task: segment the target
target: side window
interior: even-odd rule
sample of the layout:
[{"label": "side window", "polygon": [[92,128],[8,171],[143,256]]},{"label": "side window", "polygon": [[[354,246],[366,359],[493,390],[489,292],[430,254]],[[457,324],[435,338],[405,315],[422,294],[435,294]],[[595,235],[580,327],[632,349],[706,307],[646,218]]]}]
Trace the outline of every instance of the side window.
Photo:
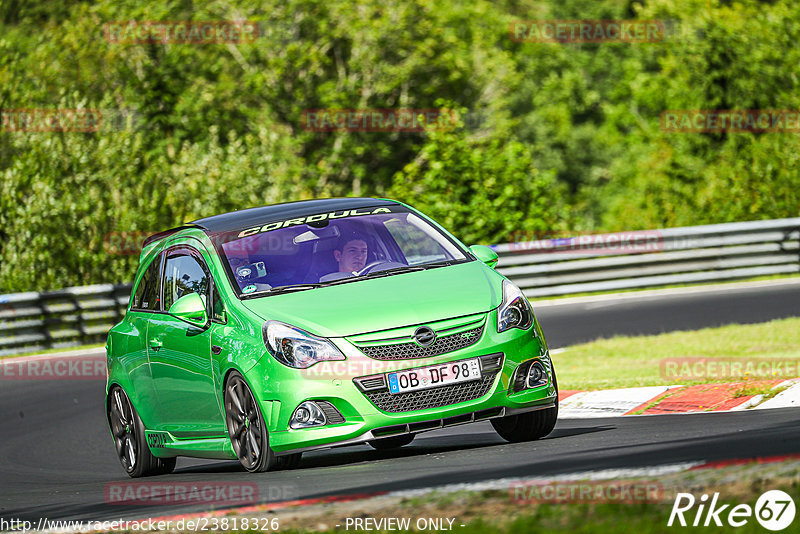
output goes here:
[{"label": "side window", "polygon": [[199,293],[207,309],[210,305],[209,298],[210,283],[208,275],[198,259],[192,255],[189,251],[184,249],[171,252],[167,258],[164,276],[164,309],[168,310],[174,302],[183,296],[192,293]]},{"label": "side window", "polygon": [[137,288],[133,298],[132,309],[151,311],[157,311],[159,308],[159,288],[160,270],[163,254],[159,254],[151,263],[142,277]]}]

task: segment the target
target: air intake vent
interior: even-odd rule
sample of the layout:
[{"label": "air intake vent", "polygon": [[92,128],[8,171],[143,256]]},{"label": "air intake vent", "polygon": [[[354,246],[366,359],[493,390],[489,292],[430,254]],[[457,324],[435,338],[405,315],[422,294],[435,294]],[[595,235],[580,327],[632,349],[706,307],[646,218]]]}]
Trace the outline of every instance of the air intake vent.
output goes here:
[{"label": "air intake vent", "polygon": [[499,371],[502,367],[503,359],[503,353],[497,353],[489,355],[481,356],[480,359],[481,371],[484,373]]},{"label": "air intake vent", "polygon": [[336,424],[344,422],[345,420],[341,413],[329,402],[325,401],[314,401],[324,413],[328,424]]},{"label": "air intake vent", "polygon": [[358,388],[363,392],[386,389],[387,387],[385,379],[385,375],[374,375],[366,377],[355,378],[354,381]]}]

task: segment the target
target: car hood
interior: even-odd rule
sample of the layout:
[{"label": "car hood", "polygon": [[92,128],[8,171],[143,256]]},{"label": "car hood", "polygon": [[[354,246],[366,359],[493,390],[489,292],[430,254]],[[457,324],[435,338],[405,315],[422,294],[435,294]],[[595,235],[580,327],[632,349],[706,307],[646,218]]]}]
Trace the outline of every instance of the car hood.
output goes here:
[{"label": "car hood", "polygon": [[393,275],[332,286],[243,300],[242,304],[265,320],[276,320],[291,324],[317,335],[327,337],[341,337],[422,323],[488,311],[499,306],[502,298],[502,277],[481,262],[472,261],[461,264]]}]

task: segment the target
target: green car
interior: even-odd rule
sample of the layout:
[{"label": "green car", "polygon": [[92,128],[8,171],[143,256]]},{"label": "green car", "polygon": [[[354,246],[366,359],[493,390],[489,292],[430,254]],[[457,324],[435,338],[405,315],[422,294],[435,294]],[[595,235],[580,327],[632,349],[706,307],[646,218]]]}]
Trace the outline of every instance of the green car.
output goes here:
[{"label": "green car", "polygon": [[499,258],[491,248],[478,245],[467,248],[438,224],[402,202],[371,198],[347,198],[295,202],[243,210],[202,219],[149,237],[144,244],[126,316],[109,333],[106,349],[108,354],[107,415],[116,451],[124,469],[132,477],[170,473],[178,456],[238,460],[248,472],[296,467],[303,452],[362,443],[384,450],[409,444],[418,433],[488,419],[501,437],[512,442],[539,439],[552,431],[558,414],[557,381],[541,327],[521,290],[494,269]]}]

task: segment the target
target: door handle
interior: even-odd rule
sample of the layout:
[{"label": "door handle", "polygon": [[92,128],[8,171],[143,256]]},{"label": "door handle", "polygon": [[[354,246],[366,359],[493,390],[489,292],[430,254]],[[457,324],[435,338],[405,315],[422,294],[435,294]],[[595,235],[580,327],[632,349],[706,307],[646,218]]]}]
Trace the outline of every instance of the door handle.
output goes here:
[{"label": "door handle", "polygon": [[154,338],[149,341],[150,350],[157,351],[162,347],[162,341]]},{"label": "door handle", "polygon": [[211,350],[214,355],[218,355],[221,353],[222,349],[221,347],[216,345],[212,345]]}]

